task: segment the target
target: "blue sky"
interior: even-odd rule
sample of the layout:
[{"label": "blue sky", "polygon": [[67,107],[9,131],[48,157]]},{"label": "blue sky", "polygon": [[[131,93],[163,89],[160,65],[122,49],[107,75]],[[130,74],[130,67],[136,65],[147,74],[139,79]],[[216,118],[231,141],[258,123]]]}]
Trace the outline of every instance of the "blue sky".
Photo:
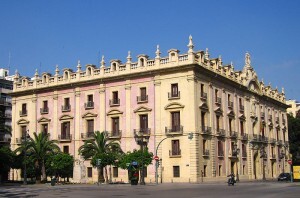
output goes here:
[{"label": "blue sky", "polygon": [[[125,62],[128,50],[130,50],[135,62],[137,54],[148,54],[152,59],[155,55],[156,45],[159,44],[163,56],[167,56],[167,50],[173,48],[179,49],[183,53],[187,53],[188,35],[192,35],[196,50],[203,50],[208,47],[212,58],[221,55],[224,64],[233,62],[236,70],[241,70],[244,65],[244,56],[247,51],[251,54],[251,62],[258,75],[259,79],[264,79],[265,84],[271,83],[272,87],[284,87],[287,98],[300,100],[300,88],[298,84],[300,69],[300,1],[292,0],[285,1],[279,0],[208,0],[138,0],[71,0],[0,0],[0,67],[7,68],[10,64],[10,72],[14,73],[16,69],[23,75],[33,77],[35,71],[54,73],[55,65],[58,64],[60,69],[65,68],[76,69],[77,61],[80,60],[82,65],[91,64],[99,65],[99,59],[103,54],[107,63],[112,59],[119,59]],[[11,56],[9,65],[9,53]]]}]

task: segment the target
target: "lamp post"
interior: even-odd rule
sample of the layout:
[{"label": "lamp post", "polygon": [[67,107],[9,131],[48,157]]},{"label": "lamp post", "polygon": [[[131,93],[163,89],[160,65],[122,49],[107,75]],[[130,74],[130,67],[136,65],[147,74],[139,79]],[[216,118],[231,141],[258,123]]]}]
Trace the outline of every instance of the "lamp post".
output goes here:
[{"label": "lamp post", "polygon": [[[238,160],[238,157],[240,150],[237,146],[237,145],[236,141],[233,146],[232,155],[232,156],[237,158]],[[236,168],[237,170],[237,174],[236,179],[237,183],[239,180],[238,167],[238,163],[236,167],[238,168]]]},{"label": "lamp post", "polygon": [[[144,146],[146,146],[146,148],[149,141],[150,136],[149,135],[145,135],[142,133],[135,133],[134,135],[135,141],[136,141],[139,146],[140,144],[140,149],[142,152],[142,154],[144,150]],[[141,164],[141,168],[142,166],[141,172],[140,185],[145,185],[144,176],[144,164],[143,160],[145,159],[142,159]]]},{"label": "lamp post", "polygon": [[25,144],[24,159],[24,179],[23,184],[26,185],[27,185],[27,168],[26,164],[27,154],[27,139],[31,138],[30,137],[29,134],[29,130],[26,130],[26,132],[22,138],[23,138]]},{"label": "lamp post", "polygon": [[265,181],[266,179],[265,175],[265,171],[264,158],[268,157],[267,156],[267,153],[265,152],[265,148],[263,145],[260,149],[260,153],[262,160],[263,172],[263,176],[262,180]]},{"label": "lamp post", "polygon": [[280,158],[282,161],[282,173],[284,173],[284,162],[285,158],[284,160],[285,156],[285,152],[282,150],[281,149]]}]

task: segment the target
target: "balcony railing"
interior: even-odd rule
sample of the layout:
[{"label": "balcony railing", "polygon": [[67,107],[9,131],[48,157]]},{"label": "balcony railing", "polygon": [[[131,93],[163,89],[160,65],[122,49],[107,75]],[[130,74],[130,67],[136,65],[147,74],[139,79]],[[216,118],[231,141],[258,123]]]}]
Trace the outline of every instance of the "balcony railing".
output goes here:
[{"label": "balcony railing", "polygon": [[216,97],[215,99],[215,103],[221,105],[221,98],[220,97]]},{"label": "balcony railing", "polygon": [[181,126],[177,126],[165,127],[165,131],[166,135],[171,134],[182,134],[183,132],[183,126],[179,125]]},{"label": "balcony railing", "polygon": [[81,133],[81,138],[84,139],[93,139],[94,137],[94,132],[88,132],[86,133]]},{"label": "balcony railing", "polygon": [[252,142],[262,142],[262,136],[260,135],[254,134],[251,139]]},{"label": "balcony railing", "polygon": [[229,101],[228,102],[228,108],[231,108],[232,110],[233,106],[233,102]]},{"label": "balcony railing", "polygon": [[148,102],[148,95],[140,95],[142,96],[137,96],[137,103],[143,103]]},{"label": "balcony railing", "polygon": [[62,105],[62,112],[67,112],[71,111],[71,105]]},{"label": "balcony railing", "polygon": [[85,103],[85,109],[93,109],[94,107],[94,102],[93,101],[89,101]]},{"label": "balcony railing", "polygon": [[141,128],[139,129],[134,129],[134,134],[138,136],[150,136],[151,132],[151,128]]},{"label": "balcony railing", "polygon": [[243,133],[241,136],[241,139],[244,140],[248,140],[248,134]]},{"label": "balcony railing", "polygon": [[237,138],[238,134],[238,133],[233,131],[229,131],[229,134],[231,138]]},{"label": "balcony railing", "polygon": [[203,92],[201,92],[200,95],[201,99],[206,100],[207,100],[207,93]]},{"label": "balcony railing", "polygon": [[114,98],[116,99],[110,99],[109,101],[109,105],[112,106],[119,106],[120,104],[120,99],[118,98]]},{"label": "balcony railing", "polygon": [[244,110],[244,105],[239,105],[239,109],[242,113]]},{"label": "balcony railing", "polygon": [[205,126],[200,127],[202,128],[201,133],[202,134],[207,134],[207,135],[211,134],[211,127]]},{"label": "balcony railing", "polygon": [[27,110],[22,110],[19,112],[20,116],[27,116]]},{"label": "balcony railing", "polygon": [[275,160],[276,159],[276,155],[274,154],[270,154],[270,159],[271,159]]},{"label": "balcony railing", "polygon": [[172,157],[181,157],[181,149],[177,150],[169,150],[169,156]]},{"label": "balcony railing", "polygon": [[58,140],[61,141],[71,141],[72,137],[72,135],[70,134],[60,134],[62,135],[58,135]]},{"label": "balcony railing", "polygon": [[242,158],[247,158],[247,152],[242,152]]},{"label": "balcony railing", "polygon": [[204,150],[203,151],[203,156],[205,157],[209,156],[209,151],[210,150],[206,149]]},{"label": "balcony railing", "polygon": [[262,136],[262,142],[267,143],[268,143],[269,138],[265,136]]},{"label": "balcony railing", "polygon": [[113,131],[107,131],[107,137],[110,139],[118,139],[122,137],[122,130],[115,130]]},{"label": "balcony railing", "polygon": [[277,140],[277,145],[282,146],[283,145],[283,141],[281,140]]},{"label": "balcony railing", "polygon": [[40,113],[43,114],[47,114],[49,112],[49,108],[47,107],[42,107],[44,108],[40,108]]},{"label": "balcony railing", "polygon": [[178,93],[174,92],[176,93],[170,92],[168,92],[168,99],[179,99],[180,97],[180,91],[176,92]]},{"label": "balcony railing", "polygon": [[224,158],[224,152],[222,151],[223,152],[218,152],[218,157],[222,158],[223,156]]},{"label": "balcony railing", "polygon": [[272,144],[275,144],[276,143],[276,139],[274,138],[270,138],[269,142]]},{"label": "balcony railing", "polygon": [[225,130],[223,129],[218,129],[217,128],[216,135],[221,137],[225,137]]}]

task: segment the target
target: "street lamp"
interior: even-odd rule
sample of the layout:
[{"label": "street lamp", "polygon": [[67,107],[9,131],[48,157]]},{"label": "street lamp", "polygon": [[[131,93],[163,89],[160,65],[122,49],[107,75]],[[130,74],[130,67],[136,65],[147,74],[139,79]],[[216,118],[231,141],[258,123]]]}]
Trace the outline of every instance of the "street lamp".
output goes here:
[{"label": "street lamp", "polygon": [[262,180],[265,181],[266,180],[265,173],[265,169],[264,160],[267,156],[267,154],[265,150],[265,148],[263,145],[260,149],[260,156],[261,154],[260,158],[262,158],[263,172],[263,176]]},{"label": "street lamp", "polygon": [[282,161],[283,165],[282,163],[282,173],[284,173],[284,163],[285,153],[282,149],[280,155],[281,156],[279,156]]},{"label": "street lamp", "polygon": [[25,144],[24,159],[24,179],[23,184],[26,185],[27,185],[27,169],[26,165],[27,153],[27,139],[31,138],[30,137],[29,132],[29,128],[27,131],[26,129],[26,133],[23,135],[22,139],[23,139]]},{"label": "street lamp", "polygon": [[[238,158],[238,157],[240,150],[237,146],[237,145],[236,141],[233,145],[232,154],[232,156]],[[237,168],[237,172],[236,181],[239,181],[238,167],[238,163],[236,167]]]},{"label": "street lamp", "polygon": [[[139,146],[140,144],[140,149],[142,152],[142,154],[144,150],[144,146],[146,146],[146,148],[149,141],[150,136],[148,135],[145,136],[144,134],[140,133],[135,133],[134,135],[135,141],[136,141]],[[141,165],[142,169],[141,170],[141,174],[140,185],[145,185],[144,176],[144,167],[143,158],[141,162],[142,163]]]}]

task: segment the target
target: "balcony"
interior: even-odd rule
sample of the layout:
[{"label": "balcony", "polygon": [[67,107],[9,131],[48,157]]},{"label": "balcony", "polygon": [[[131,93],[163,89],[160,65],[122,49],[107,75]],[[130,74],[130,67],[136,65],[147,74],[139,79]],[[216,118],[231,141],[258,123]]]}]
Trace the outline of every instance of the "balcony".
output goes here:
[{"label": "balcony", "polygon": [[200,98],[203,100],[207,100],[207,93],[203,92],[200,93]]},{"label": "balcony", "polygon": [[219,105],[221,105],[221,98],[220,97],[216,97],[215,99],[215,103]]},{"label": "balcony", "polygon": [[70,134],[60,134],[62,135],[58,135],[58,140],[62,142],[65,141],[71,141],[72,137],[72,135]]},{"label": "balcony", "polygon": [[70,112],[71,110],[71,105],[62,105],[62,112]]},{"label": "balcony", "polygon": [[165,131],[166,135],[182,134],[183,134],[183,126],[179,125],[181,126],[177,126],[165,127]]},{"label": "balcony", "polygon": [[202,157],[203,156],[204,157],[208,157],[209,155],[209,151],[210,150],[206,149],[204,150],[203,151]]},{"label": "balcony", "polygon": [[268,143],[269,138],[265,136],[262,136],[262,142],[264,143]]},{"label": "balcony", "polygon": [[120,139],[122,136],[122,130],[114,130],[112,131],[107,131],[107,137],[110,139]]},{"label": "balcony", "polygon": [[48,114],[49,112],[49,108],[47,107],[42,107],[44,108],[40,108],[40,113],[43,114]]},{"label": "balcony", "polygon": [[281,140],[277,140],[277,144],[278,146],[282,146],[283,145],[283,141]]},{"label": "balcony", "polygon": [[260,135],[254,134],[251,139],[251,142],[262,142],[262,136]]},{"label": "balcony", "polygon": [[285,147],[288,147],[289,146],[289,142],[287,141],[285,141],[284,144]]},{"label": "balcony", "polygon": [[223,129],[217,129],[216,134],[218,137],[225,137],[225,130]]},{"label": "balcony", "polygon": [[169,150],[169,157],[176,158],[177,157],[181,157],[181,149],[177,150]]},{"label": "balcony", "polygon": [[169,101],[171,99],[180,99],[180,91],[176,92],[178,93],[174,92],[176,93],[168,92],[168,97]]},{"label": "balcony", "polygon": [[270,138],[269,141],[270,144],[275,144],[276,143],[276,139],[274,138]]},{"label": "balcony", "polygon": [[224,156],[224,152],[222,151],[223,152],[218,152],[218,156],[219,158],[223,158]]},{"label": "balcony", "polygon": [[265,118],[265,113],[263,112],[261,112],[261,119],[264,120]]},{"label": "balcony", "polygon": [[94,137],[94,132],[89,132],[85,133],[81,133],[81,139],[85,140],[89,139],[93,139]]},{"label": "balcony", "polygon": [[22,109],[19,113],[20,117],[27,116],[27,110],[25,108],[23,111]]},{"label": "balcony", "polygon": [[233,109],[233,102],[229,101],[228,102],[228,107],[229,109]]},{"label": "balcony", "polygon": [[151,128],[141,128],[139,129],[134,129],[134,134],[138,136],[150,136],[151,132]]},{"label": "balcony", "polygon": [[247,158],[247,152],[242,152],[242,157],[243,159]]},{"label": "balcony", "polygon": [[276,160],[276,155],[274,154],[270,154],[270,160]]},{"label": "balcony", "polygon": [[94,107],[94,102],[93,101],[89,101],[85,103],[85,109],[93,109]]},{"label": "balcony", "polygon": [[237,138],[238,134],[238,133],[233,131],[229,131],[230,138]]},{"label": "balcony", "polygon": [[0,105],[9,106],[13,105],[12,104],[12,103],[3,98],[1,98],[0,101]]},{"label": "balcony", "polygon": [[243,133],[242,135],[241,133],[241,140],[245,141],[248,140],[248,134]]},{"label": "balcony", "polygon": [[203,135],[210,135],[211,133],[211,127],[206,126],[202,126],[201,129],[202,129],[200,133]]},{"label": "balcony", "polygon": [[116,99],[111,99],[109,100],[109,104],[111,107],[114,106],[119,106],[120,104],[120,99],[118,98],[114,98]]},{"label": "balcony", "polygon": [[231,158],[237,158],[238,156],[238,155],[237,151],[233,151],[232,149],[229,149],[228,157]]},{"label": "balcony", "polygon": [[240,112],[244,112],[244,105],[239,105],[239,110]]},{"label": "balcony", "polygon": [[147,103],[148,101],[148,95],[140,95],[142,96],[137,96],[137,103]]},{"label": "balcony", "polygon": [[8,113],[4,113],[6,114],[3,113],[1,115],[0,113],[0,118],[7,118],[11,119],[12,118],[12,114]]}]

